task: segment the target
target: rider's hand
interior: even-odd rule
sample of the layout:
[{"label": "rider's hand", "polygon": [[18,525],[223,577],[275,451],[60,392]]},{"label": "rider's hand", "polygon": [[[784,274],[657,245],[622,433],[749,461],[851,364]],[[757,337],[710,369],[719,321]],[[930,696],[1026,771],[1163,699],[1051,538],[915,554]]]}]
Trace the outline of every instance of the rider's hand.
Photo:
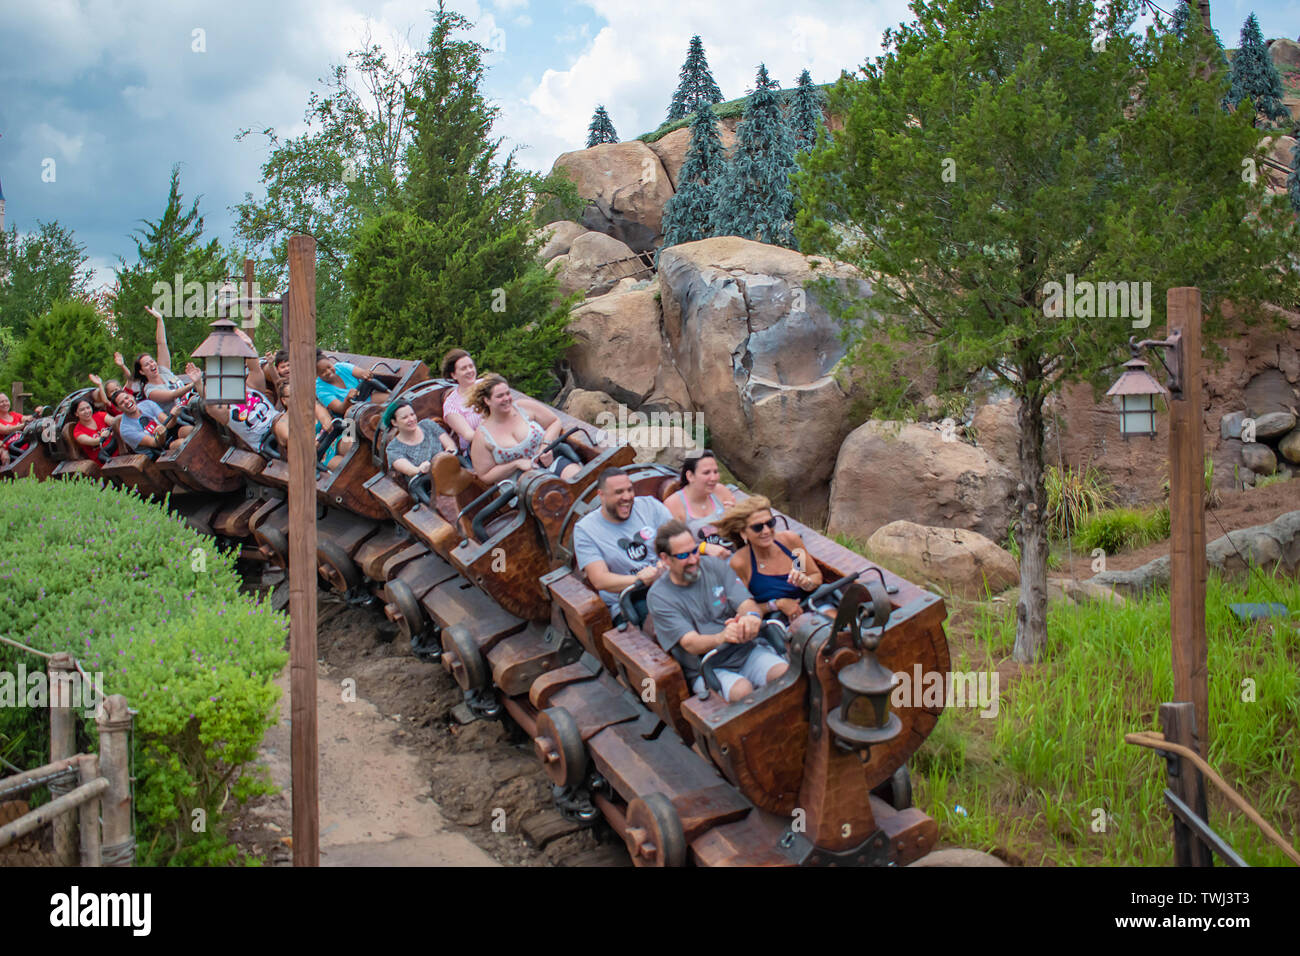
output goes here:
[{"label": "rider's hand", "polygon": [[518,459],[515,463],[517,469],[521,471],[528,471],[534,469],[534,464],[532,460],[528,459]]},{"label": "rider's hand", "polygon": [[792,621],[802,613],[802,608],[796,599],[789,598],[778,598],[771,602],[774,607]]},{"label": "rider's hand", "polygon": [[426,474],[430,471],[431,467],[431,463],[427,461],[420,465],[418,470],[420,474]]},{"label": "rider's hand", "polygon": [[706,543],[703,554],[721,558],[729,558],[731,554],[730,550],[723,546],[710,543]]},{"label": "rider's hand", "polygon": [[743,640],[749,640],[756,636],[762,623],[760,618],[753,614],[746,613],[739,616],[737,622],[744,636]]},{"label": "rider's hand", "polygon": [[554,455],[550,452],[546,452],[538,457],[537,462],[544,467],[550,467],[554,460]]},{"label": "rider's hand", "polygon": [[94,373],[90,373],[87,378],[94,384],[101,387],[103,383],[101,377]]},{"label": "rider's hand", "polygon": [[120,366],[124,364],[124,359],[122,353],[114,351],[114,363]]},{"label": "rider's hand", "polygon": [[744,635],[741,623],[735,618],[731,618],[726,622],[722,634],[724,642],[735,644],[745,643],[747,639]]},{"label": "rider's hand", "polygon": [[658,576],[661,569],[659,564],[654,564],[641,569],[636,572],[635,576],[642,584],[651,584]]},{"label": "rider's hand", "polygon": [[346,396],[346,402],[351,403],[355,401],[359,393],[357,389],[354,388],[349,390]]}]

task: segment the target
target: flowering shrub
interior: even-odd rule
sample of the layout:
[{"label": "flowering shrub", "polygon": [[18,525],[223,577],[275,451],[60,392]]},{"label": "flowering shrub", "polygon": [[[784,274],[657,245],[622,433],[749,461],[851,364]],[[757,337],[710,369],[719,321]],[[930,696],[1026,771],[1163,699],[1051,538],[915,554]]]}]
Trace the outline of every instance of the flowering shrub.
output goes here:
[{"label": "flowering shrub", "polygon": [[[28,479],[0,484],[0,632],[40,651],[69,651],[88,673],[103,672],[105,695],[121,693],[135,710],[134,761],[138,863],[209,864],[232,862],[238,853],[226,840],[223,816],[268,785],[240,771],[255,755],[265,730],[275,721],[279,689],[271,682],[284,664],[285,619],[264,602],[240,592],[233,553],[220,553],[213,541],[188,528],[162,506],[142,500],[136,493],[84,480],[36,482]],[[0,707],[0,736],[25,741],[20,765],[35,766],[48,760],[45,710]],[[42,663],[24,652],[0,644],[0,670],[14,671],[20,654],[30,672]],[[94,718],[85,718],[83,732],[90,742],[95,738]]]}]

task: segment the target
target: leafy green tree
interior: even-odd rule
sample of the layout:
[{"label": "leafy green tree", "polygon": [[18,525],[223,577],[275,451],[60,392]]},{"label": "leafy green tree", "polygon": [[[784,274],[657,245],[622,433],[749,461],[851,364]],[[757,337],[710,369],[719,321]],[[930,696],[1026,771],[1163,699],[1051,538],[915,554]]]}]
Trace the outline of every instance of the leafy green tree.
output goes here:
[{"label": "leafy green tree", "polygon": [[696,35],[691,38],[687,56],[679,75],[679,84],[672,98],[666,122],[674,122],[696,111],[701,104],[716,104],[722,101],[722,94],[711,73],[700,37]]},{"label": "leafy green tree", "polygon": [[156,319],[145,310],[152,307],[164,316],[174,363],[197,347],[210,332],[208,324],[215,319],[210,291],[214,292],[227,275],[229,265],[217,239],[203,243],[204,220],[199,211],[199,197],[185,210],[179,184],[179,167],[172,167],[167,205],[157,221],[142,220],[144,228],[136,231],[137,262],[129,267],[122,258],[117,273],[118,288],[115,308],[118,340],[124,353],[154,350]]},{"label": "leafy green tree", "polygon": [[1282,103],[1283,92],[1280,76],[1268,53],[1255,14],[1251,13],[1242,27],[1238,49],[1233,57],[1229,79],[1230,85],[1227,101],[1234,108],[1249,99],[1256,113],[1269,120],[1281,121],[1289,120],[1290,114]]},{"label": "leafy green tree", "polygon": [[[259,200],[248,194],[235,208],[238,233],[258,260],[257,276],[265,293],[287,287],[287,241],[294,234],[310,235],[317,240],[317,339],[324,348],[346,348],[349,343],[348,315],[351,295],[343,277],[360,224],[390,204],[406,171],[405,154],[411,143],[414,102],[409,96],[426,66],[419,56],[388,55],[378,44],[369,44],[348,54],[347,63],[334,65],[322,91],[312,91],[305,115],[306,132],[284,140],[272,128],[260,131],[271,150],[261,172],[266,196]],[[235,137],[241,141],[255,133],[246,128]]]},{"label": "leafy green tree", "polygon": [[717,204],[718,187],[727,170],[727,158],[720,139],[716,118],[710,105],[704,102],[696,111],[691,127],[691,138],[678,179],[677,190],[665,205],[663,220],[663,248],[714,236],[712,220]]},{"label": "leafy green tree", "polygon": [[36,404],[54,404],[77,388],[88,387],[87,371],[106,371],[113,349],[112,340],[103,318],[89,300],[58,300],[50,309],[31,323],[26,336],[13,351],[0,377],[3,382],[22,381]]},{"label": "leafy green tree", "polygon": [[55,221],[38,223],[37,233],[18,238],[16,226],[0,233],[0,327],[7,327],[18,339],[23,336],[34,319],[48,311],[57,299],[80,297],[87,293],[91,277],[84,246],[76,241],[72,232]]},{"label": "leafy green tree", "polygon": [[809,72],[805,69],[800,74],[797,85],[790,96],[790,115],[789,120],[796,148],[807,152],[815,144],[818,130],[822,123],[823,106],[825,97],[821,89],[813,84]]},{"label": "leafy green tree", "polygon": [[603,105],[599,105],[594,114],[589,129],[589,133],[586,146],[590,148],[597,145],[618,143],[619,141],[616,131]]},{"label": "leafy green tree", "polygon": [[[857,359],[883,373],[897,357],[862,315],[870,306],[884,328],[972,377],[990,373],[1018,399],[1020,487],[1017,494],[1021,579],[1015,657],[1036,660],[1046,642],[1047,500],[1044,485],[1044,402],[1070,381],[1112,381],[1130,336],[1159,334],[1168,287],[1199,286],[1209,313],[1204,329],[1207,342],[1224,333],[1222,304],[1231,299],[1248,319],[1260,316],[1266,300],[1289,306],[1297,299],[1297,276],[1285,266],[1298,236],[1291,212],[1264,200],[1263,184],[1242,181],[1242,157],[1262,158],[1261,142],[1248,117],[1219,110],[1223,79],[1211,37],[1202,30],[1134,36],[1126,6],[1025,0],[916,0],[913,23],[886,34],[886,54],[864,68],[861,79],[842,78],[830,96],[831,110],[845,117],[845,128],[806,156],[797,179],[803,201],[797,224],[803,250],[850,262],[875,279],[869,302],[840,303]],[[1058,292],[1070,280],[1151,284],[1144,308],[1141,285],[1127,308],[1117,294],[1062,303]],[[1093,43],[1096,23],[1107,29],[1107,43]]]},{"label": "leafy green tree", "polygon": [[797,247],[793,231],[794,205],[789,176],[795,167],[793,138],[778,97],[778,84],[770,79],[764,64],[759,66],[755,88],[749,95],[736,135],[736,142],[726,174],[719,185],[717,210],[713,225],[714,235],[733,235],[792,248]]},{"label": "leafy green tree", "polygon": [[498,110],[481,96],[483,47],[453,36],[471,26],[467,20],[439,5],[417,88],[412,91],[414,141],[406,157],[409,175],[389,207],[360,226],[345,279],[354,296],[351,325],[354,348],[374,354],[420,358],[434,364],[449,347],[471,350],[480,368],[502,372],[521,390],[548,394],[556,385],[552,370],[567,343],[567,302],[558,302],[558,281],[534,260],[540,241],[532,236],[531,202],[539,180],[517,169],[512,154],[497,163],[500,140],[489,137]]}]

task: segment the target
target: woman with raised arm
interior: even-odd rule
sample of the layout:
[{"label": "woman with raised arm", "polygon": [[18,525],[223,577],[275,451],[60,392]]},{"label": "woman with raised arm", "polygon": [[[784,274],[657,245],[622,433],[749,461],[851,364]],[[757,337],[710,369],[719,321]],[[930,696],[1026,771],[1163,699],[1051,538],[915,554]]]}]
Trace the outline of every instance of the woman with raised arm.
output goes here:
[{"label": "woman with raised arm", "polygon": [[[693,457],[687,457],[682,469],[680,489],[664,502],[674,516],[685,523],[693,535],[698,538],[701,529],[708,525],[716,526],[726,508],[734,504],[734,498],[729,490],[720,483],[720,472],[714,452],[706,450]],[[727,541],[719,540],[710,542],[727,546]]]},{"label": "woman with raised arm", "polygon": [[543,467],[564,478],[570,478],[581,470],[580,465],[549,452],[542,454],[544,446],[559,436],[563,426],[558,417],[543,405],[528,398],[521,398],[516,402],[505,379],[501,375],[489,374],[475,385],[471,393],[471,407],[483,417],[473,439],[470,451],[474,472],[483,482],[494,483],[517,473]]},{"label": "woman with raised arm", "polygon": [[165,321],[162,315],[152,308],[146,308],[156,319],[156,357],[146,352],[138,354],[131,369],[127,370],[122,361],[121,353],[114,353],[115,362],[125,372],[140,400],[154,401],[165,412],[170,413],[178,401],[183,404],[198,386],[192,374],[199,370],[191,363],[187,363],[184,376],[173,373],[170,367],[171,359],[166,337]]},{"label": "woman with raised arm", "polygon": [[776,531],[776,520],[769,500],[762,496],[752,496],[730,507],[716,524],[720,533],[743,545],[730,559],[730,566],[759,605],[760,612],[780,611],[790,621],[801,613],[800,600],[822,584],[822,575],[818,566],[808,553],[800,535],[788,530]]},{"label": "woman with raised arm", "polygon": [[452,349],[444,357],[441,367],[442,376],[457,383],[444,399],[442,418],[457,438],[462,455],[468,455],[472,439],[482,420],[481,414],[471,407],[470,398],[471,391],[477,380],[477,370],[471,355],[463,349]]}]

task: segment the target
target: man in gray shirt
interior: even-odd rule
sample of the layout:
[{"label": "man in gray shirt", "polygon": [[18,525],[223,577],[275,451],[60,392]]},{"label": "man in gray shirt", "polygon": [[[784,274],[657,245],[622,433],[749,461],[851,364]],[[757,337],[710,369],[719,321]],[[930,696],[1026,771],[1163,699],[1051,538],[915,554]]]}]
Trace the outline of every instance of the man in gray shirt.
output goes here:
[{"label": "man in gray shirt", "polygon": [[[608,606],[616,624],[620,617],[619,592],[639,582],[646,584],[653,582],[663,569],[653,547],[655,531],[661,524],[672,519],[672,514],[659,499],[649,496],[636,497],[631,479],[622,468],[610,467],[601,472],[597,481],[602,506],[581,518],[574,527],[573,546],[577,565]],[[726,549],[707,544],[704,554],[728,555]]]},{"label": "man in gray shirt", "polygon": [[698,695],[706,686],[699,668],[700,657],[716,650],[711,660],[725,701],[736,702],[785,673],[789,664],[766,647],[753,641],[763,623],[757,604],[724,560],[708,555],[702,556],[688,527],[675,518],[658,527],[654,548],[669,573],[659,578],[650,588],[647,607],[654,620],[657,639],[666,652],[679,645],[689,659],[681,661],[687,680]]}]

